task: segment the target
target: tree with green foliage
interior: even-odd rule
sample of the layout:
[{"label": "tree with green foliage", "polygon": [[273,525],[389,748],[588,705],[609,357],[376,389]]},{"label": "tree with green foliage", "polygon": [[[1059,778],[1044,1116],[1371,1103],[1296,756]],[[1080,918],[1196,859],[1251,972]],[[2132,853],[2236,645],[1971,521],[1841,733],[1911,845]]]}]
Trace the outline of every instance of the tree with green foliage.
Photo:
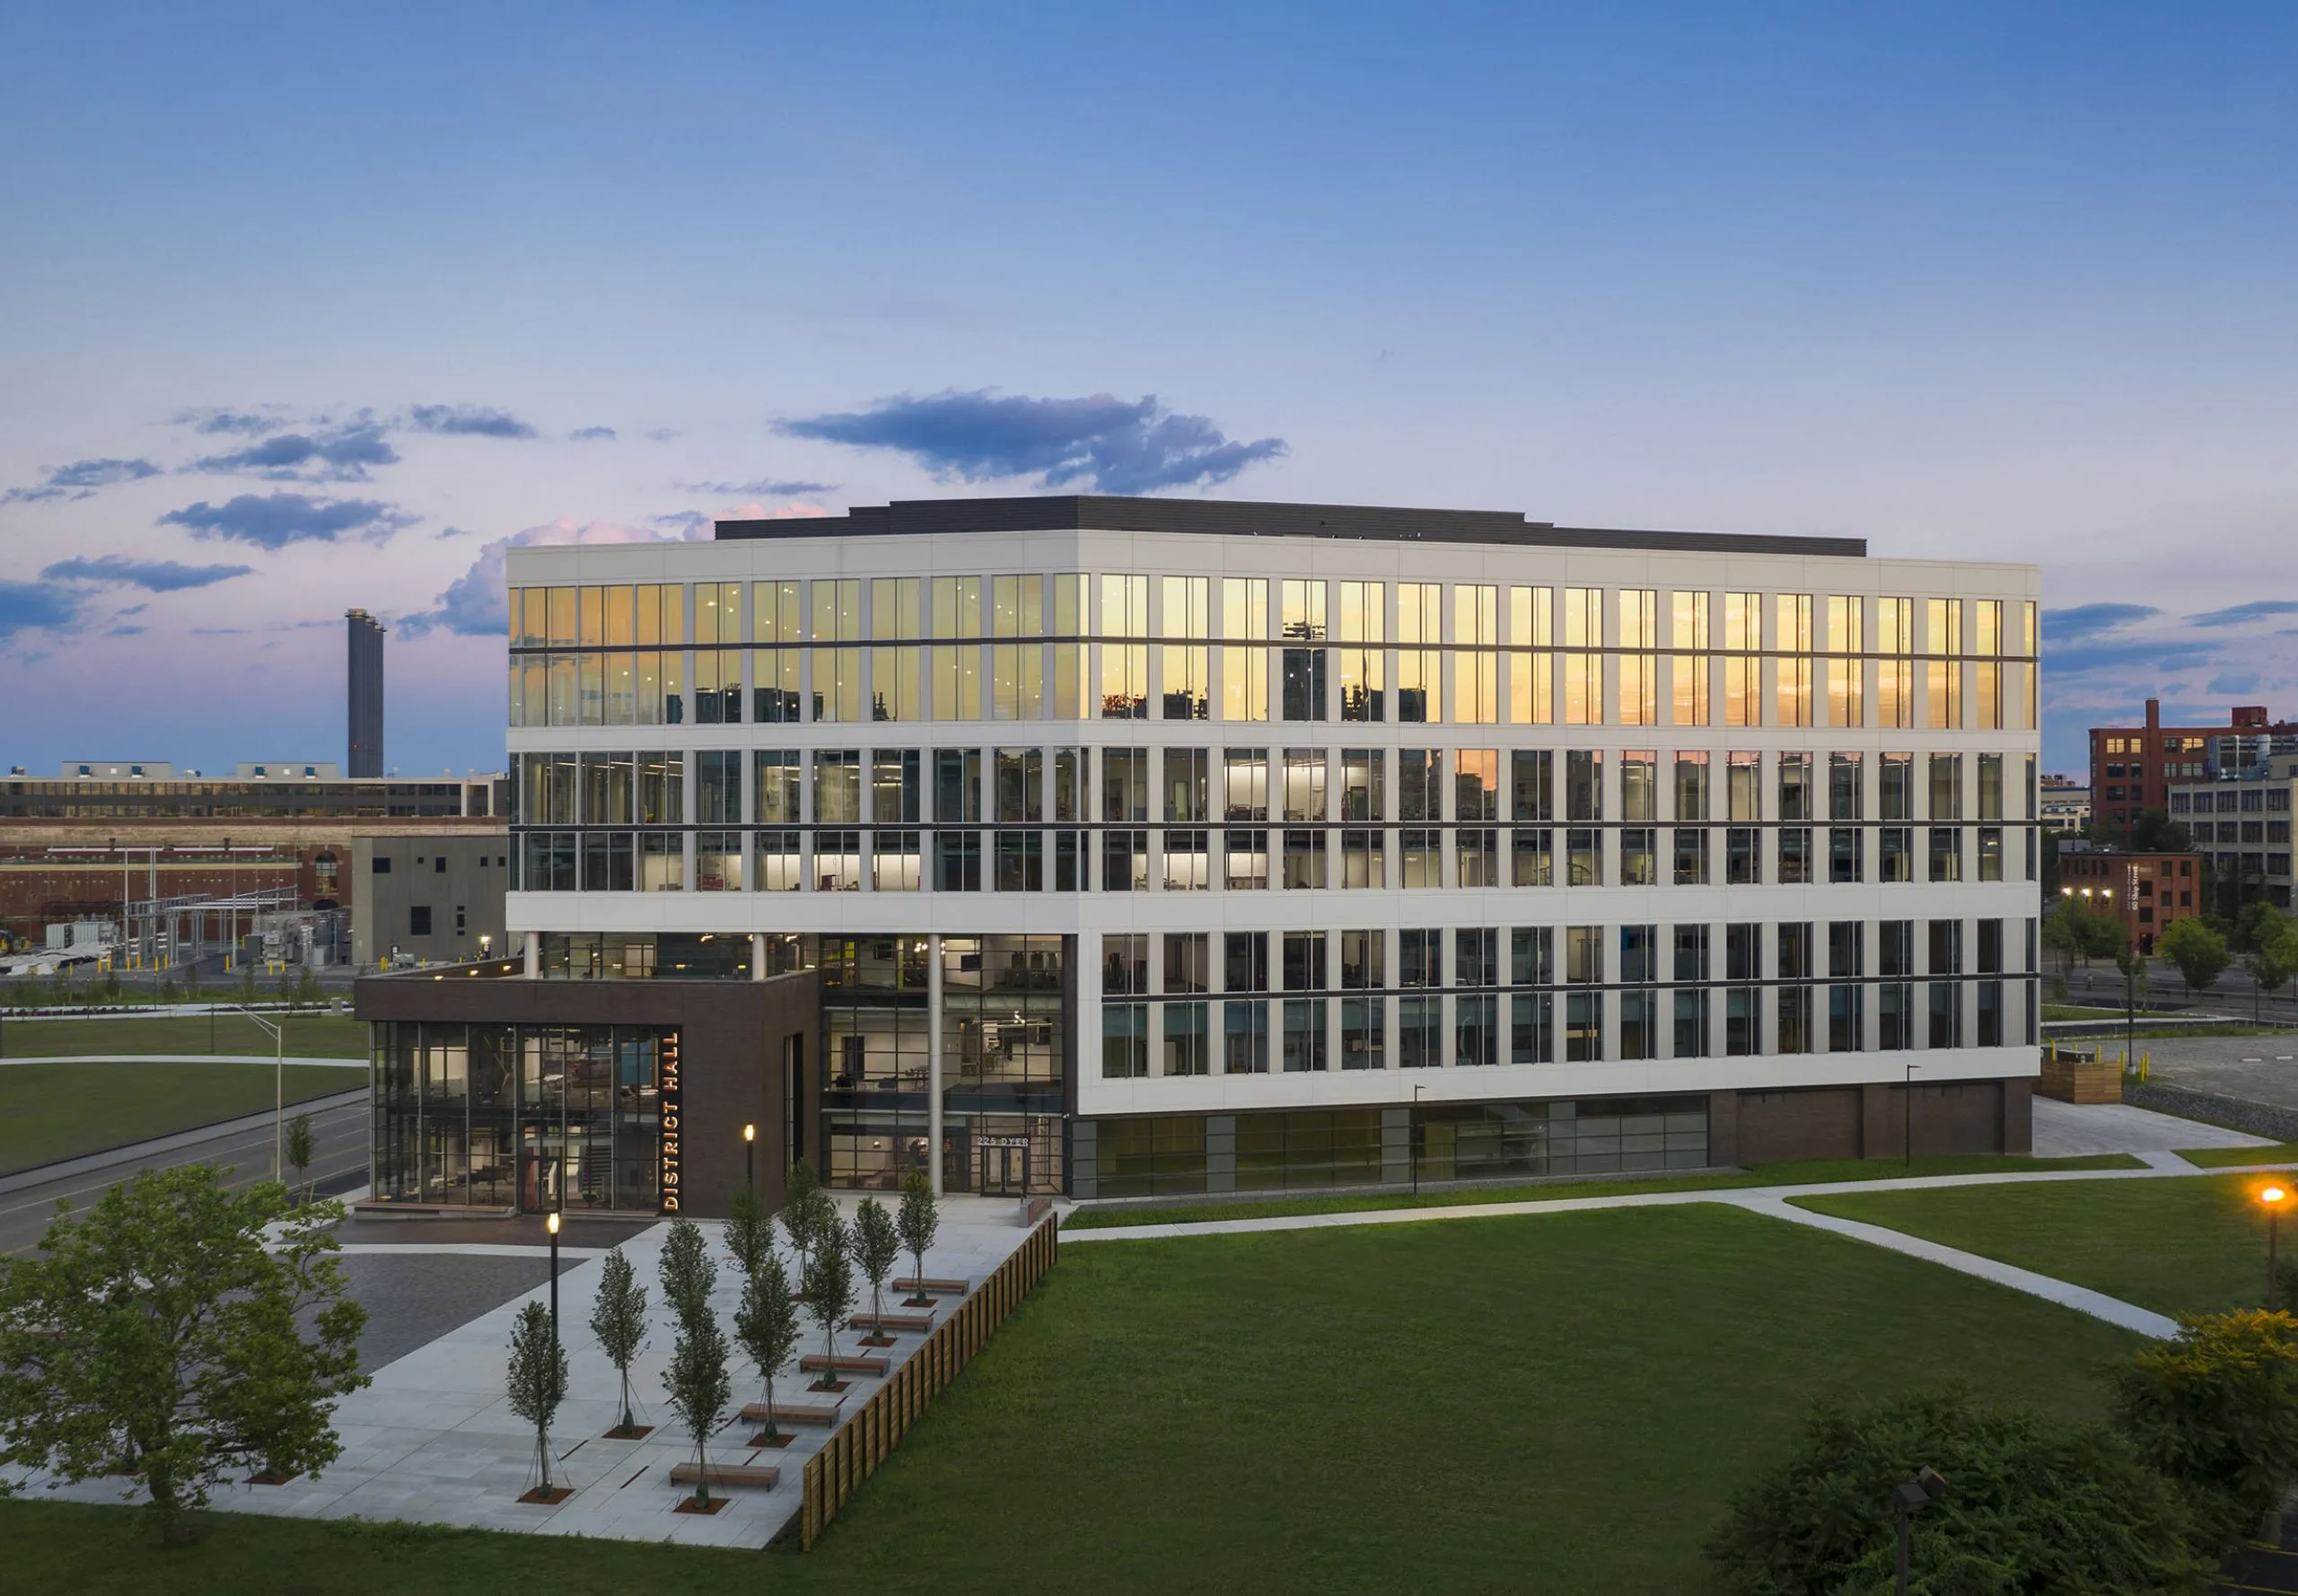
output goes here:
[{"label": "tree with green foliage", "polygon": [[775,1377],[796,1350],[800,1329],[796,1308],[780,1258],[769,1252],[760,1267],[748,1274],[734,1321],[735,1339],[757,1367],[764,1381],[767,1418],[761,1439],[770,1445],[781,1439],[773,1414]]},{"label": "tree with green foliage", "polygon": [[[851,1242],[853,1259],[870,1285],[873,1321],[882,1314],[882,1288],[900,1256],[901,1241],[894,1219],[874,1197],[864,1197],[858,1205]],[[882,1339],[883,1329],[873,1322],[873,1336]]]},{"label": "tree with green foliage", "polygon": [[2071,904],[2063,902],[2043,918],[2040,933],[2041,945],[2051,954],[2058,968],[2057,986],[2062,997],[2082,951],[2082,943]]},{"label": "tree with green foliage", "polygon": [[513,1323],[507,1372],[507,1395],[512,1413],[535,1425],[539,1491],[548,1495],[552,1489],[548,1428],[567,1392],[567,1359],[557,1336],[549,1309],[540,1302],[528,1302],[521,1310]]},{"label": "tree with green foliage", "polygon": [[123,1473],[145,1486],[164,1542],[186,1540],[185,1512],[205,1504],[215,1484],[253,1466],[279,1478],[324,1468],[341,1450],[329,1422],[334,1399],[369,1383],[358,1371],[357,1342],[367,1311],[346,1295],[333,1232],[345,1212],[330,1201],[292,1211],[285,1187],[273,1181],[233,1191],[214,1167],[196,1164],[145,1172],[106,1191],[83,1218],[60,1212],[33,1256],[0,1258],[0,1442],[21,1465],[75,1481]]},{"label": "tree with green foliage", "polygon": [[706,1443],[731,1398],[727,1342],[715,1323],[706,1313],[698,1319],[682,1319],[664,1381],[669,1403],[694,1439],[699,1472],[694,1501],[697,1507],[708,1506]]},{"label": "tree with green foliage", "polygon": [[772,1257],[774,1233],[773,1222],[754,1190],[746,1186],[737,1188],[731,1202],[723,1238],[730,1256],[730,1265],[746,1278],[756,1275]]},{"label": "tree with green foliage", "polygon": [[682,1322],[706,1322],[711,1320],[709,1301],[717,1274],[698,1226],[682,1215],[671,1222],[658,1266],[659,1276],[665,1301]]},{"label": "tree with green foliage", "polygon": [[618,1372],[620,1383],[621,1416],[618,1429],[626,1434],[636,1429],[630,1385],[630,1366],[645,1345],[647,1332],[646,1295],[629,1260],[618,1245],[603,1258],[601,1282],[588,1326]]},{"label": "tree with green foliage", "polygon": [[316,1005],[321,1001],[322,994],[320,983],[315,969],[311,964],[301,965],[293,990],[293,999],[297,1004],[306,1006]]},{"label": "tree with green foliage", "polygon": [[2231,957],[2225,938],[2197,916],[2175,921],[2162,936],[2157,950],[2180,971],[2189,1002],[2214,985],[2228,966]]},{"label": "tree with green foliage", "polygon": [[2186,826],[2174,820],[2165,810],[2145,810],[2138,814],[2131,827],[2131,850],[2137,853],[2178,854],[2193,852],[2195,846],[2194,837]]},{"label": "tree with green foliage", "polygon": [[[835,1337],[839,1324],[855,1307],[855,1292],[851,1256],[852,1236],[834,1207],[813,1228],[814,1249],[801,1279],[809,1311],[824,1334],[824,1357],[836,1358]],[[836,1384],[837,1375],[835,1369],[825,1369],[825,1380]]]},{"label": "tree with green foliage", "polygon": [[2152,1467],[2224,1503],[2225,1533],[2245,1530],[2264,1511],[2280,1501],[2298,1478],[2298,1319],[2287,1313],[2244,1311],[2222,1315],[2181,1316],[2176,1337],[2146,1345],[2113,1377],[2117,1423]]},{"label": "tree with green foliage", "polygon": [[2298,929],[2288,917],[2269,910],[2270,917],[2253,922],[2246,936],[2249,946],[2242,961],[2254,984],[2254,1017],[2262,1014],[2262,995],[2277,992],[2298,973]]},{"label": "tree with green foliage", "polygon": [[2123,1437],[2102,1425],[2061,1425],[2029,1414],[1980,1407],[1962,1394],[1918,1393],[1878,1399],[1855,1407],[1823,1407],[1809,1419],[1790,1459],[1738,1493],[1707,1548],[1726,1590],[1740,1596],[1883,1596],[1892,1589],[1897,1547],[1890,1493],[1927,1466],[1945,1476],[1951,1491],[1915,1520],[1912,1591],[1940,1596],[2022,1592],[2162,1592],[2200,1589],[2216,1563],[2217,1536],[2194,1514],[2185,1493],[2148,1467]]},{"label": "tree with green foliage", "polygon": [[925,1256],[938,1232],[939,1206],[926,1172],[914,1168],[904,1175],[896,1224],[903,1250],[914,1258],[914,1276],[918,1283],[915,1294],[907,1301],[910,1306],[931,1306],[934,1299],[924,1288]]},{"label": "tree with green foliage", "polygon": [[305,1201],[310,1196],[307,1171],[315,1156],[315,1136],[309,1112],[302,1112],[288,1123],[286,1136],[286,1161],[295,1169],[297,1188]]},{"label": "tree with green foliage", "polygon": [[781,1221],[794,1252],[798,1256],[801,1282],[813,1249],[811,1229],[820,1218],[820,1198],[824,1195],[810,1162],[802,1155],[792,1163],[785,1176]]}]

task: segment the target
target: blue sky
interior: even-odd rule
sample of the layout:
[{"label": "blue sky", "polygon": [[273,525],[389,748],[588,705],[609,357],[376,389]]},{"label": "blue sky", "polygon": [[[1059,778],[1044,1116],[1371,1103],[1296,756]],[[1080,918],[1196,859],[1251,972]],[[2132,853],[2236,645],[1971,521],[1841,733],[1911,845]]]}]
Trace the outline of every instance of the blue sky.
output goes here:
[{"label": "blue sky", "polygon": [[1865,535],[1878,553],[2039,560],[2051,607],[2048,755],[2072,765],[2082,727],[2155,694],[2192,714],[2252,700],[2298,715],[2298,11],[2284,5],[1254,7],[129,7],[0,5],[0,648],[4,763],[339,756],[342,609],[359,603],[392,619],[390,758],[408,773],[500,760],[493,585],[505,539],[680,536],[716,513],[1053,487],[1504,508],[1565,522]]}]

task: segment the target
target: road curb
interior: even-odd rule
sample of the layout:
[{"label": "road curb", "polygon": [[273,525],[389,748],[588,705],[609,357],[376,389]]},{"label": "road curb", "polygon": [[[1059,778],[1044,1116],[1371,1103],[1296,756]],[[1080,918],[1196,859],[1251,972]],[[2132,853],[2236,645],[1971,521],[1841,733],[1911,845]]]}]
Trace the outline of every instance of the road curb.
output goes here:
[{"label": "road curb", "polygon": [[[261,1128],[273,1121],[273,1114],[259,1113],[200,1126],[157,1138],[124,1144],[0,1176],[0,1195],[112,1166],[140,1153],[157,1155],[244,1130]],[[357,1090],[300,1101],[291,1106],[302,1112],[348,1107],[364,1101],[369,1092],[364,1085]]]}]

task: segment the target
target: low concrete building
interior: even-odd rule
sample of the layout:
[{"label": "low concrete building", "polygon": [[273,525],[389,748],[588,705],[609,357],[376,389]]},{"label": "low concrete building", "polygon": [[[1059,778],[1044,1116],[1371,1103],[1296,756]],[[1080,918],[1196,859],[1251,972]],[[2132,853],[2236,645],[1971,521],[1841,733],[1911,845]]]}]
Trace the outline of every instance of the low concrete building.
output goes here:
[{"label": "low concrete building", "polygon": [[2253,767],[2213,780],[2172,786],[2168,800],[2171,819],[2190,830],[2197,851],[2210,859],[2221,914],[2236,916],[2246,904],[2262,899],[2283,910],[2292,907],[2294,883],[2292,829],[2294,808],[2298,808],[2298,756],[2281,753]]},{"label": "low concrete building", "polygon": [[373,969],[397,960],[429,964],[460,963],[507,951],[504,929],[505,894],[509,881],[507,837],[502,831],[436,830],[357,834],[352,843],[352,873],[358,885],[352,896],[353,962],[360,969]]}]

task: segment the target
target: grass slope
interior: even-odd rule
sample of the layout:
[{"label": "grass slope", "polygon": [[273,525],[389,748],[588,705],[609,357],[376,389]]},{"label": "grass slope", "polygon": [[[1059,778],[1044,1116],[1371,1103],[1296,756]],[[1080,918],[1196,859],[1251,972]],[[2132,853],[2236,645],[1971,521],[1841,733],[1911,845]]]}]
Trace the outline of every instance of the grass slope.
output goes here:
[{"label": "grass slope", "polygon": [[[162,1064],[94,1060],[88,1063],[0,1065],[0,1174],[268,1109],[275,1104],[275,1071],[270,1065],[216,1063]],[[287,1065],[284,1085],[289,1103],[362,1088],[367,1080],[361,1071],[325,1065]]]},{"label": "grass slope", "polygon": [[[275,1050],[271,1037],[245,1015],[219,1011],[212,1020],[206,1015],[90,1019],[0,1021],[0,1041],[7,1057],[32,1057],[200,1054],[269,1055]],[[291,1057],[363,1058],[368,1056],[368,1026],[363,1022],[334,1015],[295,1016],[285,1019],[285,1052]]]},{"label": "grass slope", "polygon": [[1661,1175],[1593,1181],[1549,1181],[1518,1186],[1431,1188],[1421,1192],[1342,1191],[1311,1197],[1229,1199],[1166,1206],[1121,1206],[1082,1211],[1064,1221],[1066,1229],[1089,1229],[1334,1213],[1553,1200],[1662,1191],[1703,1190],[1888,1179],[1913,1175],[1950,1175],[2030,1171],[2142,1169],[2144,1161],[2129,1154],[2109,1153],[2056,1159],[1985,1154],[1924,1156],[1909,1163],[1898,1160],[1810,1161],[1759,1164],[1743,1171],[1673,1177]]},{"label": "grass slope", "polygon": [[[2261,1305],[2265,1289],[2266,1223],[2250,1194],[2260,1177],[2227,1176],[2092,1183],[2075,1182],[1816,1196],[1790,1199],[1810,1209],[1883,1225],[2082,1285],[2162,1312],[2213,1311]],[[2298,1226],[2284,1225],[2285,1249],[2298,1245]]]},{"label": "grass slope", "polygon": [[809,1556],[750,1557],[509,1536],[388,1530],[229,1516],[204,1548],[164,1556],[134,1544],[124,1512],[0,1503],[0,1562],[30,1590],[331,1596],[483,1590],[881,1592],[889,1590],[1145,1592],[1537,1591],[1674,1593],[1707,1588],[1698,1548],[1733,1486],[1776,1459],[1811,1401],[1960,1380],[1986,1395],[2068,1415],[2097,1412],[2097,1370],[2136,1344],[2113,1327],[1894,1254],[1715,1206],[1075,1246]]}]

